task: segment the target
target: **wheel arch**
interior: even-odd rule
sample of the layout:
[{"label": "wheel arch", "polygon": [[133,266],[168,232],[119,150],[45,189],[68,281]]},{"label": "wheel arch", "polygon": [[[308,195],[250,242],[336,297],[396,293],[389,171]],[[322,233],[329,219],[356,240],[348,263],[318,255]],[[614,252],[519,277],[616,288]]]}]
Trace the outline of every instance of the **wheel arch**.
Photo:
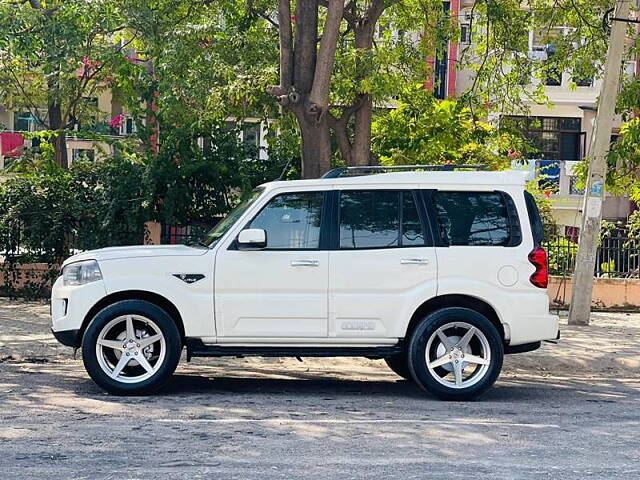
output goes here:
[{"label": "wheel arch", "polygon": [[113,293],[106,296],[101,299],[89,309],[83,320],[80,330],[77,337],[79,342],[81,342],[87,327],[96,314],[108,306],[120,301],[127,300],[142,300],[153,304],[164,310],[174,321],[179,330],[182,342],[185,340],[185,331],[182,317],[176,306],[169,300],[163,296],[152,292],[141,290],[126,290]]},{"label": "wheel arch", "polygon": [[504,343],[506,343],[505,332],[504,327],[496,310],[492,305],[480,298],[471,295],[463,294],[446,294],[431,298],[420,305],[413,314],[409,322],[404,339],[408,340],[420,321],[426,316],[435,311],[449,307],[456,307],[467,308],[475,311],[485,316],[496,328]]}]

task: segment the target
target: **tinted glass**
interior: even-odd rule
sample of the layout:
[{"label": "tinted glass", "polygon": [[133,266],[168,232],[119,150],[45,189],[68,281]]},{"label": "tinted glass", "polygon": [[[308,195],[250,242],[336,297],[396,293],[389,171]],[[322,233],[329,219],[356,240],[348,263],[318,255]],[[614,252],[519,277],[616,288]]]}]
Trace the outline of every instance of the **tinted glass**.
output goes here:
[{"label": "tinted glass", "polygon": [[267,249],[319,249],[321,215],[323,198],[323,192],[308,192],[306,193],[292,193],[275,196],[254,219],[247,228],[255,228],[264,229],[267,233]]},{"label": "tinted glass", "polygon": [[536,203],[535,198],[530,193],[525,191],[524,194],[533,237],[534,242],[537,246],[542,242],[544,233],[543,224]]},{"label": "tinted glass", "polygon": [[253,203],[263,193],[264,189],[259,187],[252,191],[248,197],[229,212],[225,218],[221,221],[201,239],[200,243],[208,245],[218,241],[235,223]]},{"label": "tinted glass", "polygon": [[397,191],[342,191],[340,197],[340,223],[339,227],[340,249],[395,247],[399,246],[399,196]]},{"label": "tinted glass", "polygon": [[503,246],[509,244],[509,222],[507,210],[504,200],[501,194],[493,192],[437,192],[434,197],[437,213],[437,219],[441,237],[451,245],[490,246]]},{"label": "tinted glass", "polygon": [[425,241],[424,234],[416,205],[414,201],[413,194],[410,192],[402,192],[402,236],[401,240],[402,246],[420,246],[425,245]]}]

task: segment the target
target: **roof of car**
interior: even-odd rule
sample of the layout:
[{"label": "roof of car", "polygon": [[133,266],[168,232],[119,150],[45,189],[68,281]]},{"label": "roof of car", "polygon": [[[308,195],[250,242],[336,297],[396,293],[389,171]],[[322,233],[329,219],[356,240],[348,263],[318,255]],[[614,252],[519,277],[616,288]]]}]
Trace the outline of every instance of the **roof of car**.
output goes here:
[{"label": "roof of car", "polygon": [[510,186],[524,186],[526,182],[527,172],[514,170],[506,171],[417,171],[385,173],[358,176],[303,180],[281,181],[270,182],[264,185],[266,188],[309,186],[339,186],[348,185],[397,186],[405,184],[417,184],[434,187],[458,185],[491,187]]}]

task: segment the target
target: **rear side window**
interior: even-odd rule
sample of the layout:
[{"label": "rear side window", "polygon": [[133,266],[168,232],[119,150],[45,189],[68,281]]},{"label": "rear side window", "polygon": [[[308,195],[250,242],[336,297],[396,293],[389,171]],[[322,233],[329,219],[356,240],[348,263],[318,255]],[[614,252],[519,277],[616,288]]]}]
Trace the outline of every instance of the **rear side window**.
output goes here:
[{"label": "rear side window", "polygon": [[515,209],[513,202],[507,195],[500,192],[487,192],[439,191],[434,194],[434,201],[437,217],[437,222],[440,235],[444,242],[452,246],[509,246],[520,243],[520,230],[515,213],[509,211]]},{"label": "rear side window", "polygon": [[423,226],[411,191],[365,190],[341,191],[340,196],[339,229],[339,249],[387,248],[416,246],[425,246],[425,238]]}]

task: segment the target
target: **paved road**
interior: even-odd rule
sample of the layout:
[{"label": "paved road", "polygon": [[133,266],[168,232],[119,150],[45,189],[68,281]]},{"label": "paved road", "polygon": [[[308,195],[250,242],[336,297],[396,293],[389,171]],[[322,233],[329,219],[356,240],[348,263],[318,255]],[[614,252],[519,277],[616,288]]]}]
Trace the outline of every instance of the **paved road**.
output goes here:
[{"label": "paved road", "polygon": [[638,346],[640,315],[598,315],[594,328],[566,329],[561,346],[549,345],[534,353],[508,357],[503,374],[495,387],[481,401],[469,403],[440,402],[422,395],[411,383],[400,380],[380,362],[356,359],[274,360],[264,359],[203,360],[180,366],[176,376],[162,395],[148,398],[120,398],[104,395],[87,377],[80,362],[70,358],[68,349],[57,346],[47,332],[46,307],[38,304],[0,302],[0,478],[5,479],[156,479],[160,478],[183,479],[211,478],[230,479],[382,479],[386,478],[493,479],[631,479],[640,478],[640,356]]}]

